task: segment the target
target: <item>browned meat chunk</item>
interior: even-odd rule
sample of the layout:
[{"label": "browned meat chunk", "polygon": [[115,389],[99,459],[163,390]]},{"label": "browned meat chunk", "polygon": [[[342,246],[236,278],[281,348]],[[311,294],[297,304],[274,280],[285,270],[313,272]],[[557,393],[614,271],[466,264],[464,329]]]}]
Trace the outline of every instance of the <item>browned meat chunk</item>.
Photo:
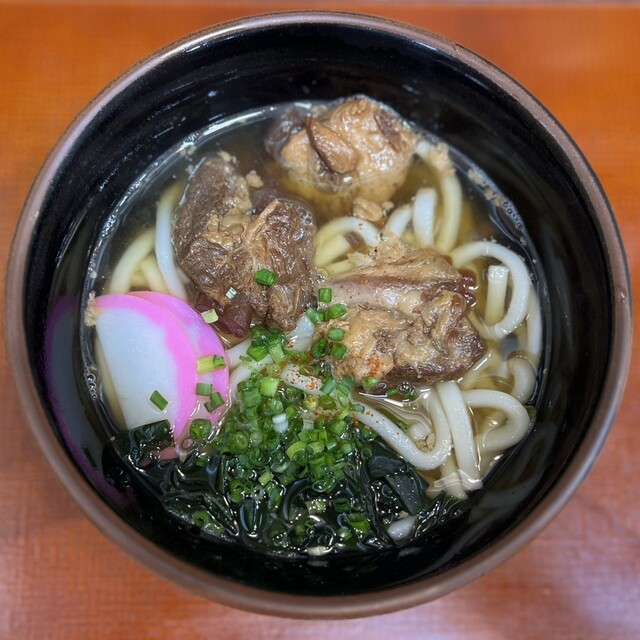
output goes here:
[{"label": "browned meat chunk", "polygon": [[412,158],[417,135],[399,116],[385,106],[366,97],[354,97],[341,102],[324,112],[307,118],[302,122],[290,114],[274,132],[268,145],[282,167],[286,170],[295,190],[306,198],[314,202],[331,203],[333,208],[345,214],[354,198],[359,196],[378,204],[387,201],[404,181]]},{"label": "browned meat chunk", "polygon": [[333,301],[347,304],[348,314],[342,318],[320,326],[324,333],[336,325],[346,331],[343,342],[348,348],[345,359],[333,362],[337,376],[350,375],[359,382],[370,375],[391,386],[401,381],[427,385],[461,376],[485,351],[484,343],[465,315],[472,300],[473,278],[460,273],[441,255],[429,248],[414,251],[397,261],[365,268],[337,278],[326,284],[332,288]]},{"label": "browned meat chunk", "polygon": [[[314,297],[316,282],[313,240],[316,226],[311,215],[303,206],[291,202],[274,199],[257,215],[253,213],[248,187],[232,162],[221,157],[213,157],[204,161],[195,171],[188,184],[183,198],[174,215],[173,241],[178,262],[200,292],[220,310],[230,309],[245,316],[247,303],[254,319],[284,330],[293,329],[299,316]],[[256,283],[254,274],[261,269],[268,269],[278,275],[277,283],[269,287]],[[246,316],[242,324],[245,331],[249,324]]]}]

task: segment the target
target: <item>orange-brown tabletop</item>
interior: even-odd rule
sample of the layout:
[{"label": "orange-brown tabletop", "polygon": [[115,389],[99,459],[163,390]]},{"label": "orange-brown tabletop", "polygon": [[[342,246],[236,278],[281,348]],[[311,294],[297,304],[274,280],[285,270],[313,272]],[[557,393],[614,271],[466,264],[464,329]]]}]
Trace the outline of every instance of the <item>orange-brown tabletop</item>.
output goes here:
[{"label": "orange-brown tabletop", "polygon": [[[36,444],[20,410],[3,344],[0,365],[1,456],[0,471],[0,638],[138,638],[361,638],[369,640],[414,638],[481,639],[523,638],[640,639],[640,510],[637,497],[640,433],[636,421],[640,408],[640,364],[633,360],[627,391],[613,430],[593,471],[567,507],[535,541],[495,571],[441,600],[403,612],[365,619],[341,621],[295,621],[245,613],[199,599],[148,572],[106,539],[83,515],[56,480]],[[403,20],[454,39],[505,69],[544,103],[572,135],[598,174],[615,212],[626,247],[636,297],[640,292],[640,224],[635,220],[640,202],[640,164],[637,150],[640,133],[640,5],[577,4],[573,6],[391,2],[351,3],[349,8]],[[301,7],[344,9],[343,3],[203,2],[103,2],[1,2],[0,15],[0,258],[5,269],[11,238],[28,188],[45,156],[67,124],[93,95],[136,60],[184,34],[226,19],[269,10]]]}]

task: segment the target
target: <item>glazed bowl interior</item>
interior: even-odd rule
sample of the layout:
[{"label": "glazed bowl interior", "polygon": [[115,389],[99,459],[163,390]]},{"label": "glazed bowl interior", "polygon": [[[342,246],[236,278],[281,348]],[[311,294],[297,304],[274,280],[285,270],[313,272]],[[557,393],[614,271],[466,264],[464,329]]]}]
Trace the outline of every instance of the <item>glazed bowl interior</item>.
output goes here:
[{"label": "glazed bowl interior", "polygon": [[[216,27],[188,38],[147,59],[109,86],[75,121],[51,155],[33,187],[15,238],[7,290],[15,303],[8,313],[8,344],[26,412],[53,467],[91,518],[111,537],[155,571],[207,597],[251,610],[288,615],[365,615],[428,601],[472,580],[508,557],[538,533],[567,501],[595,460],[613,419],[626,374],[630,319],[626,265],[613,218],[595,177],[571,141],[555,121],[524,89],[484,60],[439,37],[390,22],[359,16],[308,13],[257,17]],[[89,256],[111,211],[151,162],[192,133],[235,114],[291,100],[329,100],[362,93],[388,104],[406,118],[437,134],[483,168],[518,209],[535,248],[547,283],[542,292],[545,314],[544,384],[537,403],[538,419],[530,434],[488,477],[484,490],[469,496],[463,517],[392,551],[338,556],[310,561],[263,557],[232,544],[204,542],[162,515],[146,487],[122,468],[110,448],[108,431],[91,401],[91,384],[77,363],[79,304],[85,275],[93,268]],[[48,348],[57,354],[53,371],[45,369],[43,357]],[[51,386],[51,378],[67,381]]]}]

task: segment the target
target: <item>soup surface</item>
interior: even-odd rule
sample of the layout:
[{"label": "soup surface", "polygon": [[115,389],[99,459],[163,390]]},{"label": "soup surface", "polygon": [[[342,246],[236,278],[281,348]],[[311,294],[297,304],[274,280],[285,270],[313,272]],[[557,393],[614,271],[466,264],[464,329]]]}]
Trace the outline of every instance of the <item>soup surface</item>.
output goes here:
[{"label": "soup surface", "polygon": [[100,234],[85,285],[83,357],[97,409],[104,418],[121,461],[138,477],[187,534],[211,540],[236,540],[256,550],[291,556],[323,556],[345,551],[395,548],[464,513],[466,503],[507,450],[523,441],[535,416],[535,398],[541,384],[543,317],[538,299],[542,280],[531,244],[515,208],[483,172],[455,150],[386,107],[361,95],[329,103],[285,104],[238,116],[195,134],[148,168],[109,217]]}]

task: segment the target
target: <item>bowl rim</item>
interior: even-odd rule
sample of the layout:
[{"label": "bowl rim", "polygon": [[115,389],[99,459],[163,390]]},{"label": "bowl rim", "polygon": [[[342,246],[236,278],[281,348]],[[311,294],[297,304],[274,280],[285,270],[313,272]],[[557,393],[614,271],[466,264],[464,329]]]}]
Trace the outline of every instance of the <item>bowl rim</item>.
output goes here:
[{"label": "bowl rim", "polygon": [[[22,409],[41,449],[59,480],[90,520],[113,542],[152,571],[173,583],[221,604],[262,614],[299,618],[352,618],[386,613],[419,605],[445,595],[475,580],[504,562],[520,550],[544,529],[575,493],[597,459],[613,422],[623,395],[631,354],[632,320],[629,274],[622,241],[616,222],[603,190],[585,158],[568,134],[540,102],[510,76],[479,55],[449,39],[412,25],[360,13],[328,11],[285,11],[255,15],[216,24],[185,36],[142,59],[111,82],[79,113],[56,143],[34,181],[23,208],[12,243],[6,277],[5,312],[5,343]],[[611,352],[603,389],[592,419],[592,426],[562,476],[533,510],[495,545],[478,553],[457,567],[407,585],[347,596],[311,596],[267,591],[222,578],[177,559],[137,532],[103,501],[72,461],[52,430],[38,396],[29,364],[23,320],[24,313],[23,286],[30,246],[31,233],[39,218],[49,185],[81,132],[117,94],[164,61],[216,40],[238,33],[288,25],[312,25],[343,26],[389,33],[457,58],[476,72],[487,77],[531,113],[565,152],[574,173],[592,204],[603,241],[614,295]]]}]

